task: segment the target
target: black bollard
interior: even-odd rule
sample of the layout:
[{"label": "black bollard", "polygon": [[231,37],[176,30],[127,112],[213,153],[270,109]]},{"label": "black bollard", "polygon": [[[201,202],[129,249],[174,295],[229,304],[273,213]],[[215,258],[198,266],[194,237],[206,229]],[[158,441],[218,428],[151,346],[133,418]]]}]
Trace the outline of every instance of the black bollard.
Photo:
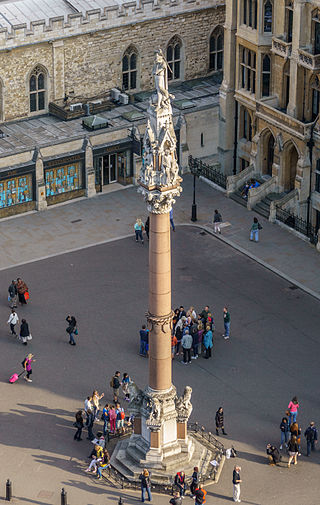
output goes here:
[{"label": "black bollard", "polygon": [[10,480],[11,479],[7,479],[6,486],[6,501],[11,501],[12,495],[12,484]]},{"label": "black bollard", "polygon": [[61,495],[61,505],[67,505],[67,493],[64,488],[62,488]]},{"label": "black bollard", "polygon": [[123,500],[122,502],[122,497],[120,496],[118,503],[118,505],[124,505]]}]

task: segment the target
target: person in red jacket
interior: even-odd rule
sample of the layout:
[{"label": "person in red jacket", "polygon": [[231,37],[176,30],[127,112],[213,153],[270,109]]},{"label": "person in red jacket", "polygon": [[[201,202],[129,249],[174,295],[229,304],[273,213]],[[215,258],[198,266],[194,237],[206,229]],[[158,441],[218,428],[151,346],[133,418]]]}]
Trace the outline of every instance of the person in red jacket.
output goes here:
[{"label": "person in red jacket", "polygon": [[180,496],[183,497],[185,493],[186,488],[185,477],[185,473],[182,471],[177,473],[175,477],[175,483],[179,490]]},{"label": "person in red jacket", "polygon": [[204,505],[206,502],[206,497],[207,491],[203,489],[203,485],[201,484],[200,483],[198,487],[195,491],[195,504],[198,505]]}]

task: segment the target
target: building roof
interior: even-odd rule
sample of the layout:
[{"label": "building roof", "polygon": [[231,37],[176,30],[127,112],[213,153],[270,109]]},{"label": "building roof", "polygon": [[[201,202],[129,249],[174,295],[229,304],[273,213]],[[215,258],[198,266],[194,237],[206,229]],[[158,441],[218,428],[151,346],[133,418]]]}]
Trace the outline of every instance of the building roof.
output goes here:
[{"label": "building roof", "polygon": [[[65,121],[50,115],[42,115],[34,118],[6,123],[0,125],[3,136],[0,140],[0,157],[3,157],[39,148],[82,138],[91,133],[82,126],[83,117],[69,121]],[[175,96],[178,106],[173,101],[173,116],[177,119],[181,113],[186,114],[201,110],[209,109],[219,105],[219,92],[220,82],[215,76],[185,82],[170,90]],[[149,103],[148,97],[143,97],[143,100],[132,104],[118,106],[108,111],[100,112],[99,116],[107,119],[110,125],[109,127],[100,129],[99,133],[110,131],[114,129],[131,129],[134,125],[145,124],[148,117],[147,111]],[[185,111],[181,105],[184,101],[189,104]],[[195,105],[190,108],[190,102]],[[98,132],[92,132],[95,136]]]},{"label": "building roof", "polygon": [[0,0],[0,27],[9,29],[16,25],[42,20],[48,21],[51,18],[62,16],[65,17],[70,14],[81,13],[85,14],[87,11],[123,5],[127,0]]}]

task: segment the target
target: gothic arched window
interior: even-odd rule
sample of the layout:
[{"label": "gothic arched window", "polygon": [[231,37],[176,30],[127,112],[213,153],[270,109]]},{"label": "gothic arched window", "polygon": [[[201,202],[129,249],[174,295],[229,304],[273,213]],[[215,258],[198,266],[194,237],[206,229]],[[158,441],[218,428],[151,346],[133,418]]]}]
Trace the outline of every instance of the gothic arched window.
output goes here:
[{"label": "gothic arched window", "polygon": [[314,121],[319,114],[319,110],[320,92],[320,85],[319,78],[316,76],[311,85],[312,95],[311,97],[312,101],[311,105],[312,117],[312,121]]},{"label": "gothic arched window", "polygon": [[217,71],[223,69],[223,58],[224,42],[224,38],[223,31],[221,27],[217,27],[212,34],[210,38],[209,49],[209,70]]},{"label": "gothic arched window", "polygon": [[271,74],[271,63],[270,56],[266,55],[263,57],[262,68],[262,96],[269,96],[270,94]]},{"label": "gothic arched window", "polygon": [[272,12],[273,8],[272,3],[270,0],[266,0],[264,4],[264,32],[267,33],[271,33],[272,31]]},{"label": "gothic arched window", "polygon": [[43,111],[46,107],[46,74],[45,70],[41,67],[37,65],[30,75],[29,84],[30,112]]},{"label": "gothic arched window", "polygon": [[138,56],[137,51],[133,48],[128,48],[124,54],[122,61],[122,86],[124,90],[132,90],[137,88],[137,62]]},{"label": "gothic arched window", "polygon": [[180,40],[175,36],[169,43],[167,47],[166,56],[169,67],[168,76],[168,80],[177,80],[181,78],[181,55],[182,45]]}]

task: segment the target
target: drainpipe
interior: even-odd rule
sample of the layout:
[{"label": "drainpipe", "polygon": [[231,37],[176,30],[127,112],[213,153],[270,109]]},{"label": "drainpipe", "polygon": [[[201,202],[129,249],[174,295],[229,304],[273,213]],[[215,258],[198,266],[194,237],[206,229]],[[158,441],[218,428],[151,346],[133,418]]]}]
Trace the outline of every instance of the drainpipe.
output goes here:
[{"label": "drainpipe", "polygon": [[238,134],[238,103],[236,99],[235,101],[235,114],[234,121],[235,119],[235,124],[234,137],[235,135],[234,144],[233,164],[233,174],[236,175],[237,171],[237,150],[238,138],[237,140]]},{"label": "drainpipe", "polygon": [[310,139],[307,143],[307,145],[309,149],[310,167],[309,184],[309,192],[307,202],[307,224],[308,228],[311,224],[310,222],[311,202],[311,198],[312,176],[312,170],[313,150],[314,144],[313,135],[314,129],[317,122],[319,118],[319,113],[318,115],[313,123],[311,127],[310,134]]}]

